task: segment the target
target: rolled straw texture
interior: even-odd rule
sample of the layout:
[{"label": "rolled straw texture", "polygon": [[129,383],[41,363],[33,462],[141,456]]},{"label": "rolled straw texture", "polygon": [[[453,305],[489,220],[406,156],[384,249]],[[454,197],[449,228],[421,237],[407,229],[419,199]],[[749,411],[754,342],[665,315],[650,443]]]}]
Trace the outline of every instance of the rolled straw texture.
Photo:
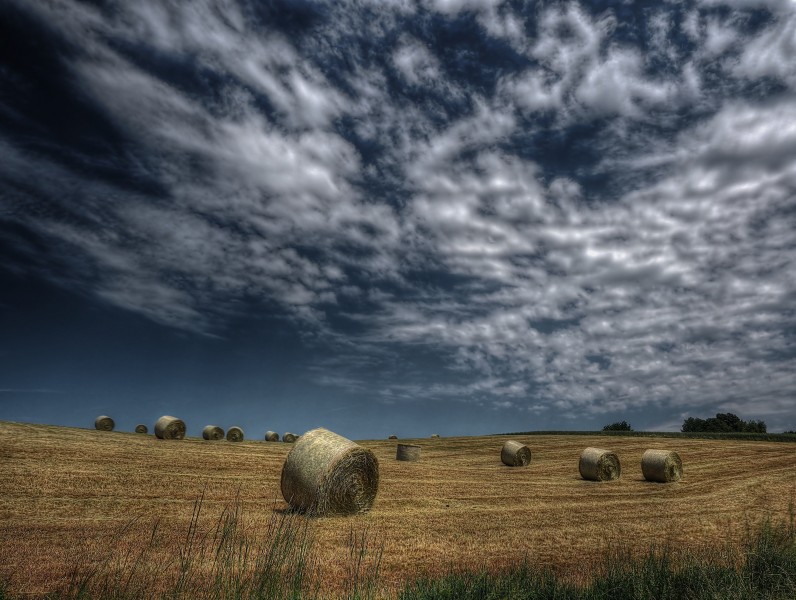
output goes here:
[{"label": "rolled straw texture", "polygon": [[682,462],[679,455],[675,451],[648,449],[643,453],[641,466],[644,478],[649,481],[654,482],[666,483],[679,481],[682,476]]},{"label": "rolled straw texture", "polygon": [[614,453],[607,450],[592,447],[588,447],[582,453],[579,463],[579,469],[581,477],[588,480],[597,481],[611,481],[619,478],[621,474],[621,468],[618,456]]},{"label": "rolled straw texture", "polygon": [[367,511],[372,507],[378,491],[379,475],[378,461],[372,452],[341,436],[323,428],[317,428],[301,436],[289,453],[283,466],[281,477],[281,489],[283,497],[295,509],[315,516],[334,515],[348,515]]},{"label": "rolled straw texture", "polygon": [[111,417],[102,415],[103,416],[98,416],[95,420],[95,429],[102,431],[111,431],[114,429],[115,425],[114,421]]},{"label": "rolled straw texture", "polygon": [[243,430],[239,427],[233,426],[228,429],[226,436],[227,441],[234,442],[240,442],[244,440],[244,434]]},{"label": "rolled straw texture", "polygon": [[501,459],[504,464],[511,467],[526,466],[531,463],[531,452],[527,445],[524,445],[519,442],[512,440],[507,440],[504,444],[501,453]]},{"label": "rolled straw texture", "polygon": [[158,439],[169,439],[180,440],[184,438],[186,431],[185,423],[181,419],[171,416],[164,415],[158,419],[155,425],[155,434]]},{"label": "rolled straw texture", "polygon": [[202,435],[203,439],[211,441],[216,441],[224,439],[225,434],[223,429],[221,427],[212,425],[208,425],[203,428]]},{"label": "rolled straw texture", "polygon": [[297,439],[298,435],[288,432],[286,432],[283,436],[283,442],[290,443],[294,443]]},{"label": "rolled straw texture", "polygon": [[279,434],[275,432],[271,431],[267,431],[265,434],[265,441],[275,442],[279,441]]},{"label": "rolled straw texture", "polygon": [[396,460],[403,461],[416,461],[420,459],[421,450],[421,446],[408,444],[397,444]]},{"label": "rolled straw texture", "polygon": [[135,428],[135,433],[142,434],[147,434],[148,432],[148,428],[146,425],[142,424],[138,424]]}]

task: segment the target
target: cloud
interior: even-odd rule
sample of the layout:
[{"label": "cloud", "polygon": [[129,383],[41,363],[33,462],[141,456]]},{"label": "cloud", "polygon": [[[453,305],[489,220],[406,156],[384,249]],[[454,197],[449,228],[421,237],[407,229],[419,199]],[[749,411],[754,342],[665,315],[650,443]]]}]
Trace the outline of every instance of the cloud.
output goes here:
[{"label": "cloud", "polygon": [[[320,383],[359,393],[375,388],[384,403],[420,398],[454,399],[538,414],[599,415],[657,406],[684,413],[696,406],[741,407],[757,401],[762,414],[783,414],[794,382],[792,310],[796,284],[790,265],[796,242],[792,201],[796,186],[796,114],[793,101],[793,11],[767,3],[771,18],[749,30],[742,13],[719,13],[702,4],[682,14],[661,7],[642,16],[651,33],[649,46],[631,37],[622,11],[593,14],[585,3],[553,3],[531,16],[497,2],[340,5],[280,27],[236,3],[205,1],[184,7],[145,2],[101,10],[74,3],[24,5],[24,10],[50,25],[72,50],[59,58],[72,79],[68,90],[112,126],[123,142],[102,155],[64,146],[50,151],[0,131],[5,204],[0,219],[39,235],[51,250],[43,259],[35,245],[14,244],[44,274],[63,285],[170,326],[218,336],[244,303],[253,302],[334,348],[335,360],[318,360],[311,374]],[[514,54],[502,69],[480,69],[470,82],[461,74],[478,56],[457,34],[454,24],[474,24],[482,42],[508,44]],[[24,106],[10,106],[3,114],[25,114]],[[779,86],[749,88],[772,79]]]}]

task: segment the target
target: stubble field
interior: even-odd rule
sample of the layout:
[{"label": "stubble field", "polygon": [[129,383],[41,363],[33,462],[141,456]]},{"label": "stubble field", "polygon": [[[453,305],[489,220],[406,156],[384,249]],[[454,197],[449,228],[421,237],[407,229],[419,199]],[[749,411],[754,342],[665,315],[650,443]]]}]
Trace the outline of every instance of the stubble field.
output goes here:
[{"label": "stubble field", "polygon": [[[793,444],[772,442],[588,436],[515,436],[534,452],[529,468],[507,468],[499,462],[504,436],[407,440],[423,446],[421,462],[396,462],[394,440],[361,441],[376,454],[380,465],[380,489],[372,512],[357,516],[316,519],[310,523],[327,594],[341,588],[350,570],[350,535],[367,532],[370,550],[381,549],[380,582],[388,591],[400,588],[407,580],[463,568],[501,569],[523,561],[548,567],[571,581],[585,581],[610,546],[645,552],[652,543],[696,550],[741,539],[746,528],[764,519],[787,520],[796,496],[796,454]],[[146,560],[162,563],[172,560],[180,544],[184,544],[197,499],[203,496],[200,526],[210,531],[225,508],[238,504],[247,536],[264,536],[269,522],[287,508],[278,488],[282,464],[292,445],[257,441],[211,442],[198,439],[165,442],[146,435],[0,422],[0,578],[11,576],[10,591],[42,594],[64,583],[72,567],[151,542],[152,526],[158,522],[157,542]],[[622,478],[614,483],[583,482],[578,473],[578,456],[586,445],[615,450],[622,463]],[[644,482],[640,467],[641,454],[649,447],[676,450],[684,461],[684,480],[673,485]]]}]

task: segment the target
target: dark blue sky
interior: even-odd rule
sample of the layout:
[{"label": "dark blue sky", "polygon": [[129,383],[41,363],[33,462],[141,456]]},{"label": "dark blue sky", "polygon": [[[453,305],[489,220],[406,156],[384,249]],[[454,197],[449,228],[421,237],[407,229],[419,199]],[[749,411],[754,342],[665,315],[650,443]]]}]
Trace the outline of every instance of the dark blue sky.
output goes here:
[{"label": "dark blue sky", "polygon": [[123,430],[167,414],[182,416],[195,436],[205,424],[242,425],[248,437],[325,426],[354,438],[470,434],[536,429],[592,429],[623,418],[639,429],[677,430],[685,417],[730,412],[767,422],[771,431],[796,428],[796,127],[796,1],[706,0],[687,2],[499,2],[492,0],[367,1],[323,3],[202,0],[183,5],[160,1],[105,2],[0,0],[0,419],[89,426],[98,413],[111,414]]}]

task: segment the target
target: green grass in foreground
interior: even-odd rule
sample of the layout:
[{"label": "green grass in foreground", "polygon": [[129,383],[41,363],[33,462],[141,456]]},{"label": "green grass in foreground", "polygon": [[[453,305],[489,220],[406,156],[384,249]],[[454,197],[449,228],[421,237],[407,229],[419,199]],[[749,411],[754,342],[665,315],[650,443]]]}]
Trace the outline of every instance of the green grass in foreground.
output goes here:
[{"label": "green grass in foreground", "polygon": [[[765,522],[755,531],[749,531],[743,544],[718,548],[696,554],[685,554],[669,547],[652,548],[643,556],[632,556],[627,549],[619,548],[607,552],[600,564],[582,565],[593,572],[591,583],[580,587],[565,582],[547,570],[525,562],[497,575],[484,572],[452,572],[446,576],[409,582],[397,595],[386,595],[379,581],[381,550],[375,537],[364,531],[356,534],[352,528],[349,540],[348,573],[338,598],[353,600],[392,598],[399,600],[523,600],[546,599],[587,600],[704,600],[793,600],[796,596],[796,536],[793,509],[788,523]],[[213,529],[203,532],[199,526],[203,499],[199,499],[184,541],[169,564],[145,568],[147,554],[156,547],[158,525],[153,528],[149,547],[124,551],[119,539],[110,540],[109,548],[116,548],[103,561],[85,559],[75,566],[68,584],[45,597],[49,600],[147,600],[157,598],[165,600],[237,600],[330,598],[321,585],[322,566],[313,551],[312,521],[292,514],[275,514],[265,531],[252,538],[241,524],[239,503],[224,512]],[[11,595],[8,584],[0,581],[0,600],[20,600],[30,595]]]},{"label": "green grass in foreground", "polygon": [[754,599],[789,600],[796,598],[796,548],[792,521],[788,526],[764,524],[741,551],[715,550],[700,555],[678,556],[670,549],[650,549],[644,557],[635,558],[620,549],[606,556],[603,565],[595,565],[597,572],[590,585],[579,587],[561,582],[553,573],[524,564],[502,574],[476,573],[454,573],[442,578],[414,582],[399,594],[398,600],[537,600],[557,599],[576,600],[709,600],[750,600]]}]

